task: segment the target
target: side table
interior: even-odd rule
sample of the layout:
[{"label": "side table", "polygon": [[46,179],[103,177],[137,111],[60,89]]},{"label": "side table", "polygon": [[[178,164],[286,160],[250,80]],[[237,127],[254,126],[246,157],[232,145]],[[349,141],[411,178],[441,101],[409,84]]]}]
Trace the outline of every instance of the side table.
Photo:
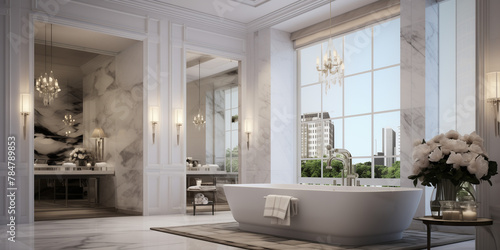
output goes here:
[{"label": "side table", "polygon": [[191,187],[187,189],[187,192],[204,193],[212,193],[212,197],[213,201],[208,201],[208,203],[206,204],[195,204],[194,200],[192,203],[193,207],[193,215],[196,215],[196,207],[199,206],[212,206],[212,215],[214,215],[215,206],[216,198],[216,194],[217,190],[215,186],[200,186],[202,187],[195,188],[191,188]]},{"label": "side table", "polygon": [[430,250],[431,244],[431,225],[454,226],[486,226],[494,224],[492,219],[484,218],[479,218],[475,221],[452,220],[448,220],[436,219],[430,216],[426,216],[424,217],[420,217],[414,218],[414,220],[418,220],[423,222],[426,225],[427,229],[427,249]]},{"label": "side table", "polygon": [[212,215],[214,215],[214,202],[212,201],[208,201],[208,203],[206,204],[197,204],[194,202],[192,202],[193,208],[193,216],[197,215],[196,214],[196,207],[199,206],[212,206]]}]

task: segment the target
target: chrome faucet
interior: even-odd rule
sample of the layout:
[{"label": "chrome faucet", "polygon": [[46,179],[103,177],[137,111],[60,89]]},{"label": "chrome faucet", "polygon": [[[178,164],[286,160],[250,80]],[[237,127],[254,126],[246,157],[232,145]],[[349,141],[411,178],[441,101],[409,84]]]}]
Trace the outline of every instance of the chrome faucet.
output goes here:
[{"label": "chrome faucet", "polygon": [[[326,169],[332,169],[332,168],[331,164],[333,160],[339,160],[342,162],[343,168],[341,173],[342,179],[342,186],[356,186],[356,179],[358,175],[355,170],[355,166],[352,163],[352,157],[349,151],[345,149],[341,149],[337,148],[332,150],[333,154],[333,156],[332,156],[328,159]],[[347,179],[347,183],[345,183],[345,179]],[[327,145],[327,147],[328,151],[331,147],[329,149]],[[347,172],[345,175],[343,173]]]}]

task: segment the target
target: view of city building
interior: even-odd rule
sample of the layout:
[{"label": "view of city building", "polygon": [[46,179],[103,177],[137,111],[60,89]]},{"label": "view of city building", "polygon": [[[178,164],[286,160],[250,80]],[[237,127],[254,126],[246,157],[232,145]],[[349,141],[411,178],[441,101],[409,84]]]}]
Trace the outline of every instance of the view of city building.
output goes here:
[{"label": "view of city building", "polygon": [[301,115],[301,158],[316,158],[328,154],[327,148],[326,148],[329,144],[333,150],[334,146],[334,125],[329,119],[330,117],[328,112],[323,112],[322,116],[321,118],[321,113],[308,113]]}]

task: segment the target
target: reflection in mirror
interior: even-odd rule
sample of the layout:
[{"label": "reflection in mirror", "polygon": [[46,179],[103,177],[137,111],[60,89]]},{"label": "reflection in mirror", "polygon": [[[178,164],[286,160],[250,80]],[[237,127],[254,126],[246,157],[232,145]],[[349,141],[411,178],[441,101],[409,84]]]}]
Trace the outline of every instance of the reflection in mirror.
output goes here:
[{"label": "reflection in mirror", "polygon": [[[239,105],[238,96],[238,61],[191,52],[187,52],[186,57],[186,135],[187,141],[186,148],[187,158],[186,162],[187,172],[187,212],[190,213],[196,201],[195,196],[200,193],[200,186],[206,190],[204,194],[210,202],[214,201],[217,211],[229,210],[222,186],[224,184],[237,183],[239,166],[238,155],[238,136],[240,120],[238,114]],[[203,126],[197,126],[194,121],[199,117],[204,117],[206,122]]]},{"label": "reflection in mirror", "polygon": [[[187,99],[186,103],[187,131],[187,157],[198,162],[199,166],[193,165],[190,170],[196,171],[198,167],[206,166],[217,171],[238,172],[238,126],[239,122],[238,115],[238,62],[233,60],[189,52],[187,55],[187,77]],[[205,126],[196,126],[194,120],[199,115],[205,117],[206,122]]]}]

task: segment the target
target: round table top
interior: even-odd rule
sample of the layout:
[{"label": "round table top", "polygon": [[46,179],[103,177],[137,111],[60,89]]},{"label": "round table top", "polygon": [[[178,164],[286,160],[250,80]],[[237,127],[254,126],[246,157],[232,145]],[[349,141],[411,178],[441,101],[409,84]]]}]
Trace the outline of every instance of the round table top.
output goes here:
[{"label": "round table top", "polygon": [[424,224],[445,225],[454,226],[478,226],[491,225],[493,224],[493,220],[488,218],[476,218],[478,219],[474,221],[458,220],[446,220],[433,218],[432,216],[425,216],[423,217],[418,217],[413,219],[417,220],[421,220]]}]

